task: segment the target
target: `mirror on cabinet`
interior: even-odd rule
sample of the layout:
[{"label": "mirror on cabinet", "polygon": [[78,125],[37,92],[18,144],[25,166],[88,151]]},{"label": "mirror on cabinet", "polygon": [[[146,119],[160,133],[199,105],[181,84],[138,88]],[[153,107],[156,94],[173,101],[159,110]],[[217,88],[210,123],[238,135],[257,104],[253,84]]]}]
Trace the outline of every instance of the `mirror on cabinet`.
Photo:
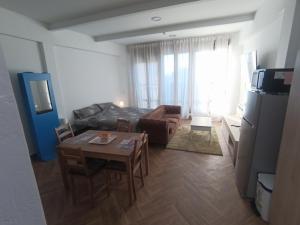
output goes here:
[{"label": "mirror on cabinet", "polygon": [[47,80],[32,80],[31,82],[30,80],[30,85],[31,91],[33,98],[34,105],[35,111],[38,114],[40,114],[51,111],[53,110],[50,97]]}]

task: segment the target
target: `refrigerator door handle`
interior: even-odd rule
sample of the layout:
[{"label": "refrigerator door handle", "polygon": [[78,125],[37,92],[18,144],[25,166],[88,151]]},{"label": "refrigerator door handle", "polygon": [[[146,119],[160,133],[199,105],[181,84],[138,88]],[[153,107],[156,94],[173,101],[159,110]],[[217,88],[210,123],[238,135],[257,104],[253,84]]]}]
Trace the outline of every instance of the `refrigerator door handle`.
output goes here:
[{"label": "refrigerator door handle", "polygon": [[242,118],[249,124],[251,128],[255,128],[255,125],[250,122],[249,120],[244,117]]}]

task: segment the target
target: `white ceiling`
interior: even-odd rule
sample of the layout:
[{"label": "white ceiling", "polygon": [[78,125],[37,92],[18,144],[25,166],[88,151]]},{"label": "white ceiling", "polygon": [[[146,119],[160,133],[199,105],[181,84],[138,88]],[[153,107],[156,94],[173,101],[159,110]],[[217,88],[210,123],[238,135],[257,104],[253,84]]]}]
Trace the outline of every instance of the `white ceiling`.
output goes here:
[{"label": "white ceiling", "polygon": [[[202,0],[198,1],[194,0],[76,0],[0,0],[0,6],[17,12],[53,27],[69,29],[95,37],[99,37],[101,41],[105,36],[114,40],[118,43],[125,44],[139,42],[143,42],[166,39],[168,35],[161,35],[164,30],[174,33],[179,37],[203,35],[239,31],[243,26],[242,21],[231,21],[230,24],[224,22],[224,26],[219,23],[214,24],[212,21],[209,26],[193,27],[189,27],[189,23],[213,20],[216,18],[220,18],[246,14],[257,10],[264,0]],[[186,28],[175,29],[173,24],[186,24]],[[163,19],[157,23],[150,19],[154,16],[159,16]],[[130,35],[126,36],[129,32],[134,32],[135,36]],[[174,30],[166,29],[170,26]],[[121,41],[117,37],[122,37]],[[157,28],[154,32],[153,28]]]},{"label": "white ceiling", "polygon": [[226,25],[222,25],[206,27],[197,28],[191,29],[181,30],[169,32],[146,35],[132,37],[119,39],[114,40],[114,42],[119,44],[126,45],[138,43],[152,42],[160,40],[167,40],[183,38],[188,37],[207,36],[213,34],[234,33],[239,32],[239,30],[251,22],[241,22],[239,23],[230,24]]},{"label": "white ceiling", "polygon": [[[89,35],[94,36],[103,34],[120,32],[124,31],[142,29],[152,27],[162,26],[172,24],[176,24],[186,22],[220,17],[252,12],[256,10],[257,4],[260,0],[215,0],[211,1],[200,1],[188,4],[174,6],[141,12],[124,16],[115,17],[72,27],[73,30],[85,33]],[[154,16],[159,16],[163,18],[160,22],[155,22],[150,19]]]},{"label": "white ceiling", "polygon": [[93,13],[99,12],[116,8],[123,7],[123,6],[140,2],[147,2],[147,0],[0,0],[0,5],[5,8],[22,14],[44,23],[51,23],[83,16]]}]

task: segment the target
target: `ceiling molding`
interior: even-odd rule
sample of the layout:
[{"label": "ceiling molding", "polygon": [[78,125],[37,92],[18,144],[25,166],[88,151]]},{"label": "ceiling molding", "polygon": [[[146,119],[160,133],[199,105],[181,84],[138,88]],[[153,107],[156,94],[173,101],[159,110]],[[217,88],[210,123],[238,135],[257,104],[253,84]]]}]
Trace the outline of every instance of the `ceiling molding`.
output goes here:
[{"label": "ceiling molding", "polygon": [[188,22],[184,23],[168,25],[143,29],[128,31],[116,33],[102,35],[96,36],[93,37],[96,42],[106,41],[119,39],[133,37],[137,36],[141,36],[160,33],[167,32],[197,28],[221,25],[231,24],[240,22],[253,21],[255,17],[255,12],[251,12],[251,13],[242,14],[231,16],[222,17],[210,19],[201,20]]},{"label": "ceiling molding", "polygon": [[148,10],[151,10],[166,7],[182,4],[201,1],[209,1],[207,0],[154,0],[152,1],[137,3],[122,7],[110,10],[108,10],[93,14],[86,16],[76,18],[63,21],[56,22],[54,23],[48,24],[47,28],[50,30],[54,30],[67,28],[69,27],[87,23],[105,19],[121,16],[140,12]]}]

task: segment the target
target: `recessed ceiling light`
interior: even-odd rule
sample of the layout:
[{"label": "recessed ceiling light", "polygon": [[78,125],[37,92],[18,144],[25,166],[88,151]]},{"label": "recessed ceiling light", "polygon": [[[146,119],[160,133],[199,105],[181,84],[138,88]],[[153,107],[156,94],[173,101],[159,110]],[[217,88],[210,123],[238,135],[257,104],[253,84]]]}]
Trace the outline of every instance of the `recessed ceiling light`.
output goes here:
[{"label": "recessed ceiling light", "polygon": [[161,21],[162,18],[158,16],[153,16],[155,17],[151,17],[151,20],[157,22]]}]

